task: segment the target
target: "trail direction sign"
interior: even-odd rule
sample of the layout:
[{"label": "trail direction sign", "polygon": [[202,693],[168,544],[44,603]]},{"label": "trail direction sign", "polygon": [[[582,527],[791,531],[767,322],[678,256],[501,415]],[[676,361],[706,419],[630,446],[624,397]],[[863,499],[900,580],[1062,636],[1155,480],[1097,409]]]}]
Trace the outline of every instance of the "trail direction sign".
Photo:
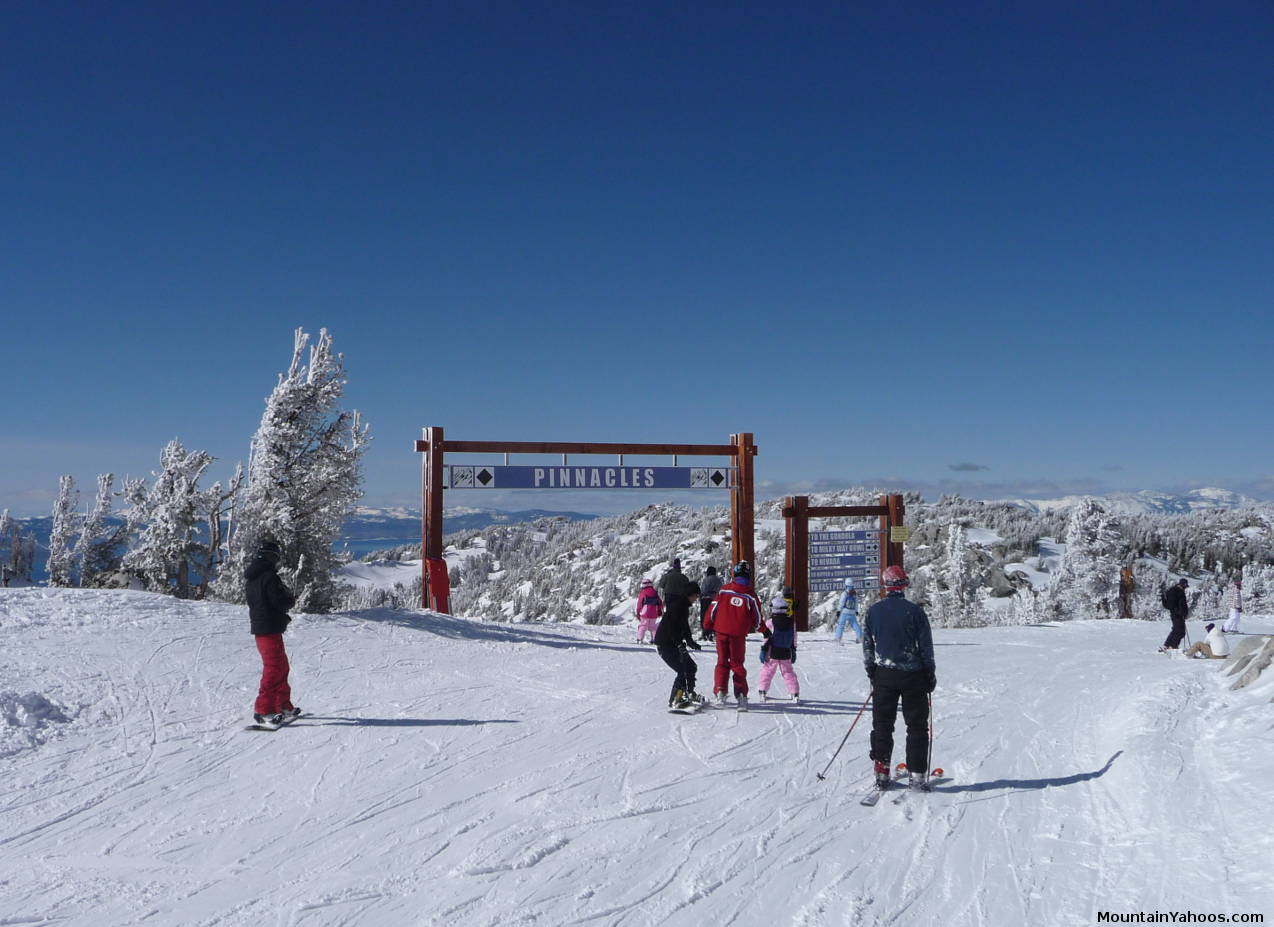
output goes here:
[{"label": "trail direction sign", "polygon": [[809,532],[809,594],[842,590],[846,579],[853,579],[859,589],[879,588],[881,530],[876,529]]}]

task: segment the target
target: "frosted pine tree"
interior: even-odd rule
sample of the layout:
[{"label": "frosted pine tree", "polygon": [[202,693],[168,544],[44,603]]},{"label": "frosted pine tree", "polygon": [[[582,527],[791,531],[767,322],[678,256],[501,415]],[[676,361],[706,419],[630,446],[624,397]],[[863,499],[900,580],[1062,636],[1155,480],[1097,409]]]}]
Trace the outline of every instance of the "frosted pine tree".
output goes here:
[{"label": "frosted pine tree", "polygon": [[1123,546],[1118,531],[1118,523],[1094,499],[1086,498],[1075,505],[1070,514],[1065,535],[1066,551],[1046,597],[1047,617],[1057,619],[1117,616],[1118,579]]},{"label": "frosted pine tree", "polygon": [[179,439],[172,439],[161,453],[161,470],[154,474],[155,479],[142,507],[146,524],[136,543],[123,558],[124,567],[142,578],[150,590],[173,592],[179,597],[188,598],[191,593],[190,573],[191,559],[199,555],[201,546],[193,536],[205,503],[197,483],[214,459],[205,451],[186,452]]},{"label": "frosted pine tree", "polygon": [[79,567],[80,585],[92,586],[96,577],[115,568],[116,563],[115,548],[118,543],[117,529],[111,526],[108,521],[111,510],[111,501],[114,476],[108,473],[98,475],[98,490],[92,510],[86,518],[73,554],[75,562]]},{"label": "frosted pine tree", "polygon": [[77,518],[75,512],[78,502],[78,493],[74,488],[74,479],[67,474],[60,477],[58,496],[55,503],[49,546],[49,557],[47,566],[49,586],[70,586],[74,584],[71,538],[75,530]]},{"label": "frosted pine tree", "polygon": [[206,555],[200,565],[205,581],[211,581],[217,577],[221,564],[227,556],[225,532],[228,528],[227,521],[239,492],[244,478],[243,466],[240,462],[237,466],[228,488],[223,490],[220,483],[216,483],[201,496],[202,512],[207,528],[208,541]]},{"label": "frosted pine tree", "polygon": [[958,521],[952,520],[947,527],[947,535],[943,558],[937,566],[935,588],[928,593],[934,605],[934,624],[945,627],[962,627],[971,623],[975,600],[975,593],[968,561],[967,539],[964,527]]},{"label": "frosted pine tree", "polygon": [[16,554],[20,542],[17,524],[7,508],[0,512],[0,575],[3,579],[3,583],[7,585],[10,579],[16,575]]},{"label": "frosted pine tree", "polygon": [[362,493],[361,456],[370,436],[358,413],[338,409],[346,380],[341,355],[333,353],[331,336],[323,329],[304,363],[309,336],[297,328],[291,365],[271,394],[251,448],[246,487],[234,509],[228,556],[216,585],[216,594],[230,601],[243,601],[243,571],[263,538],[271,536],[285,549],[279,573],[297,595],[297,607],[304,612],[328,611],[338,602],[333,572],[337,562],[332,546]]}]

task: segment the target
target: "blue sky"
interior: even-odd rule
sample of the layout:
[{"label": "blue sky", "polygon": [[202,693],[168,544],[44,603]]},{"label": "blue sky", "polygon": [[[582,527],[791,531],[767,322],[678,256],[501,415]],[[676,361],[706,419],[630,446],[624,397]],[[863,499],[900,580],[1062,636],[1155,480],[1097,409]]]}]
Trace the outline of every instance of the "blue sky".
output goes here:
[{"label": "blue sky", "polygon": [[1267,419],[1274,302],[1274,6],[1252,2],[1059,4],[379,3],[8,4],[0,14],[6,168],[0,173],[0,259],[8,400],[0,436],[0,507],[46,513],[61,472],[90,489],[97,472],[149,473],[168,438],[215,453],[222,479],[245,452],[296,328],[331,330],[349,372],[348,405],[362,410],[375,435],[366,463],[368,504],[416,503],[420,465],[411,443],[428,424],[465,439],[720,443],[736,430],[756,433],[759,475],[773,495],[794,488],[863,484],[989,496],[1220,485],[1274,498],[1274,436]]}]

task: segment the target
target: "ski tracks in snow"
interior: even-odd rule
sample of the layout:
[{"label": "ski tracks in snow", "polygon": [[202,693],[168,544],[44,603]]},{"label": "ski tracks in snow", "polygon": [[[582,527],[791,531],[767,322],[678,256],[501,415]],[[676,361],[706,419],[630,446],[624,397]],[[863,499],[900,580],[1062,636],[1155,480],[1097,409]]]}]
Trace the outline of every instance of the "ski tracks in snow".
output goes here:
[{"label": "ski tracks in snow", "polygon": [[[178,924],[210,927],[429,924],[450,927],[563,924],[639,927],[721,925],[1089,924],[1097,908],[1126,911],[1191,901],[1186,882],[1162,861],[1196,853],[1227,872],[1216,897],[1236,911],[1267,895],[1252,863],[1190,822],[1201,819],[1268,846],[1268,818],[1241,814],[1220,798],[1251,780],[1222,764],[1207,718],[1230,705],[1199,667],[1143,656],[1130,623],[939,632],[935,757],[951,779],[931,792],[865,809],[857,801],[869,781],[866,713],[824,782],[816,778],[855,716],[867,689],[857,652],[810,634],[801,648],[802,701],[673,716],[664,710],[670,674],[651,649],[622,646],[629,628],[473,624],[416,613],[388,622],[380,612],[299,619],[288,639],[296,698],[308,715],[272,735],[240,731],[255,691],[258,663],[241,609],[126,594],[69,596],[80,611],[44,617],[73,625],[68,633],[15,638],[22,651],[0,658],[38,678],[40,689],[84,706],[62,736],[2,764],[11,781],[1,796],[0,864],[16,874],[0,883],[6,916],[78,924]],[[96,610],[106,611],[106,633],[85,634],[79,626]],[[904,753],[900,719],[894,759]],[[1116,642],[1093,647],[1094,633]]]}]

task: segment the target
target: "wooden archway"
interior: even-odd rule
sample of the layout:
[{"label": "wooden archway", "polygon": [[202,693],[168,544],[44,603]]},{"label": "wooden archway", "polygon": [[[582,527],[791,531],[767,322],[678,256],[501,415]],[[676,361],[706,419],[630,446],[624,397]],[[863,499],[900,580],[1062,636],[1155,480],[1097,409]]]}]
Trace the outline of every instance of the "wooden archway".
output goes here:
[{"label": "wooden archway", "polygon": [[[415,451],[423,453],[422,469],[422,606],[445,614],[450,612],[448,575],[443,553],[443,493],[446,488],[444,461],[447,453],[505,454],[505,471],[542,470],[553,485],[510,486],[506,488],[584,488],[617,489],[699,488],[694,485],[668,487],[662,478],[681,479],[680,471],[708,471],[706,488],[712,488],[712,467],[683,468],[676,466],[679,457],[730,457],[731,561],[754,561],[754,459],[758,451],[751,432],[731,435],[729,444],[707,445],[477,441],[446,440],[442,426],[424,428],[422,439],[415,442]],[[508,467],[508,454],[562,454],[562,467]],[[672,456],[673,467],[624,467],[624,455]],[[619,462],[613,467],[567,465],[568,455],[615,455]],[[491,473],[490,486],[495,487],[500,468],[492,465],[480,469]],[[593,471],[606,471],[606,476],[615,478],[614,484],[601,477],[599,485],[593,485]],[[576,470],[585,471],[585,485],[575,485]],[[566,486],[556,477],[566,470]],[[471,488],[484,488],[475,482]]]}]

